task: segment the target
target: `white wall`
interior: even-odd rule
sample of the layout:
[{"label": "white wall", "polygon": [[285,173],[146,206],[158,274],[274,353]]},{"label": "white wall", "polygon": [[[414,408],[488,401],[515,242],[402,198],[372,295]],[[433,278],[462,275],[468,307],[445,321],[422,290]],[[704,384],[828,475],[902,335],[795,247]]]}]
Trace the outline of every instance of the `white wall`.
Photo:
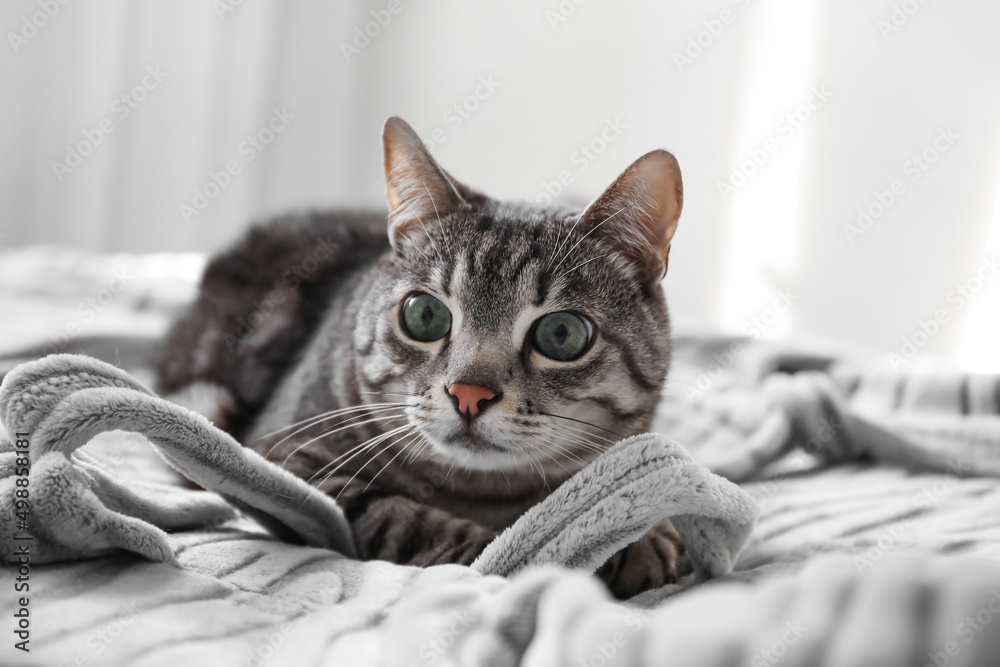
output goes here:
[{"label": "white wall", "polygon": [[[1000,50],[994,45],[1000,5],[984,0],[920,3],[915,0],[714,0],[707,2],[573,1],[399,1],[401,9],[348,63],[340,46],[389,2],[352,3],[246,1],[220,20],[208,2],[105,2],[70,2],[15,56],[8,43],[0,58],[0,138],[0,212],[9,244],[53,242],[120,250],[217,249],[250,221],[294,206],[381,205],[379,128],[386,114],[402,114],[425,138],[441,127],[448,138],[432,150],[452,174],[499,197],[533,198],[564,169],[572,174],[566,196],[590,200],[633,159],[656,146],[675,152],[684,172],[687,199],[666,282],[672,309],[678,322],[740,331],[765,316],[779,289],[796,297],[791,308],[766,333],[824,336],[896,352],[939,310],[948,318],[919,354],[956,360],[971,368],[1000,371],[1000,280],[991,281],[959,309],[954,286],[975,276],[986,248],[1000,248]],[[108,111],[109,101],[132,86],[147,64],[161,64],[170,75],[76,172],[58,183],[49,163]],[[274,106],[289,108],[296,120],[201,214],[185,225],[176,208],[236,153],[241,140],[265,125]],[[872,227],[851,241],[843,228],[898,178],[906,189]],[[904,165],[911,156],[932,146],[938,129],[950,127],[959,137],[915,182]],[[746,157],[768,147],[777,150],[725,201],[717,188]],[[619,119],[624,128],[582,172],[577,147],[598,137],[609,119]],[[775,124],[807,100],[815,85],[831,93],[793,133]],[[474,93],[482,77],[500,83],[459,125],[447,111]],[[19,0],[0,9],[0,28],[12,30],[38,5]],[[674,56],[700,37],[706,45],[693,61],[678,67]],[[883,35],[897,5],[917,10],[895,31]],[[573,12],[553,24],[560,7]]]}]

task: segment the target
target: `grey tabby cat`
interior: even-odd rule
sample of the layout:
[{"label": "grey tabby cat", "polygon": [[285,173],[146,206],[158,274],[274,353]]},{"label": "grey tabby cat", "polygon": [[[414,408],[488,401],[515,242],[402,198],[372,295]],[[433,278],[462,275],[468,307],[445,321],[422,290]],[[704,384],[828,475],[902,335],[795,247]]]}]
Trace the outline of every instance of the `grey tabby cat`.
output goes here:
[{"label": "grey tabby cat", "polygon": [[[205,274],[200,299],[167,340],[160,363],[160,390],[174,394],[212,386],[215,406],[211,417],[255,450],[337,498],[350,522],[361,557],[407,564],[470,563],[498,533],[616,441],[648,430],[670,360],[669,319],[660,282],[683,204],[679,165],[670,153],[658,149],[638,159],[584,212],[493,200],[461,184],[440,168],[410,127],[398,118],[389,118],[383,132],[389,220],[377,215],[339,214],[293,216],[256,229],[236,247],[214,259]],[[663,524],[612,558],[599,572],[619,598],[674,581],[683,547],[671,525]]]}]

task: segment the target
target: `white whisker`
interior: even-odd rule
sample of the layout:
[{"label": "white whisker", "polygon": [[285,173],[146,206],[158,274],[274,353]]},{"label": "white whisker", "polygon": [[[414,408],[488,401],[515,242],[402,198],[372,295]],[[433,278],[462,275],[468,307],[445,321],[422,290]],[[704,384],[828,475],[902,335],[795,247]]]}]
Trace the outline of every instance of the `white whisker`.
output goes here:
[{"label": "white whisker", "polygon": [[588,463],[581,458],[569,449],[568,446],[564,446],[554,441],[546,439],[541,439],[542,442],[552,447],[561,455],[574,460],[582,466],[580,467],[585,467]]},{"label": "white whisker", "polygon": [[366,404],[354,406],[333,410],[310,416],[298,421],[261,436],[261,438],[270,437],[288,429],[304,423],[311,420],[318,419],[331,415],[335,416],[339,414],[361,409],[372,407],[379,407],[391,405],[408,405],[404,402],[393,402],[387,403]]},{"label": "white whisker", "polygon": [[265,457],[269,455],[275,448],[289,438],[317,424],[332,418],[356,412],[368,411],[378,408],[409,406],[407,402],[396,402],[392,403],[384,403],[354,406],[326,412],[319,415],[312,416],[263,436],[260,439],[266,438],[304,423],[309,422],[297,430],[284,437],[273,445],[268,451]]},{"label": "white whisker", "polygon": [[602,453],[606,451],[607,447],[596,444],[583,436],[588,434],[575,433],[561,428],[557,428],[549,432],[553,435],[572,443],[580,445],[591,451]]},{"label": "white whisker", "polygon": [[584,425],[610,434],[616,436],[617,440],[612,440],[587,431],[580,430],[579,427],[572,427],[566,424],[559,422],[559,427],[572,428],[591,436],[599,438],[613,444],[620,441],[624,437],[619,434],[591,423],[582,420],[544,412],[539,412],[538,414]]},{"label": "white whisker", "polygon": [[446,248],[450,254],[453,254],[450,241],[447,236],[444,226],[441,223],[441,218],[434,199],[424,181],[421,178],[421,183],[431,201],[438,223],[438,227],[441,231],[442,237],[445,243]]},{"label": "white whisker", "polygon": [[557,465],[565,472],[566,472],[567,476],[571,476],[573,474],[563,466],[561,462],[550,453],[541,448],[537,450],[551,460]]},{"label": "white whisker", "polygon": [[431,445],[430,441],[420,432],[420,441],[419,447],[415,448],[413,452],[410,456],[407,463],[413,463]]},{"label": "white whisker", "polygon": [[[444,257],[433,238],[430,230],[419,215],[412,211],[414,217],[418,220],[421,228],[425,231],[425,236],[434,248],[434,250],[439,257]],[[411,204],[407,204],[407,208],[414,208]],[[425,254],[423,256],[429,260]],[[415,243],[414,246],[419,248]],[[420,254],[423,254],[422,249]]]},{"label": "white whisker", "polygon": [[400,451],[395,454],[369,481],[362,492],[362,493],[367,492],[368,489],[378,476],[383,471],[404,452],[414,443],[412,432],[408,432],[388,445],[383,451],[385,451],[393,446],[409,435],[411,439],[407,444],[400,448]]},{"label": "white whisker", "polygon": [[[403,435],[400,437],[405,437],[408,433],[416,428],[413,424],[409,424],[393,430],[379,437],[373,439],[372,444],[367,447],[365,451],[369,451],[390,438],[397,433],[402,431]],[[366,466],[374,461],[379,456],[390,448],[397,441],[392,441],[373,455],[364,464],[359,467],[337,494],[336,499],[342,494]],[[326,475],[319,485],[321,485],[337,471],[346,461]]]},{"label": "white whisker", "polygon": [[589,230],[566,252],[562,259],[553,270],[553,272],[557,271],[562,264],[571,254],[576,247],[592,233],[604,224],[619,214],[627,208],[623,207]]},{"label": "white whisker", "polygon": [[[297,447],[290,453],[286,457],[282,463],[282,468],[292,456],[311,443],[324,438],[341,431],[358,427],[364,425],[384,421],[389,421],[405,418],[405,414],[401,414],[370,418],[363,421],[326,431]],[[353,417],[350,419],[356,419],[360,417]]]},{"label": "white whisker", "polygon": [[310,483],[327,468],[352,452],[355,452],[324,476],[324,481],[357,455],[372,448],[401,431],[408,428],[414,428],[408,423],[405,425],[391,430],[387,432],[374,437],[352,448],[352,449],[326,464],[312,475],[306,482]]},{"label": "white whisker", "polygon": [[[565,244],[568,243],[572,235],[572,233],[583,219],[583,214],[581,213],[573,223],[568,232],[567,238],[560,243],[558,243],[555,251],[552,255],[546,267],[547,269],[551,267],[551,264],[555,257],[560,255],[560,253]],[[561,227],[558,234],[561,236]]]},{"label": "white whisker", "polygon": [[611,252],[592,258],[578,264],[572,268],[566,271],[564,275],[567,275],[572,272],[586,264],[606,257],[611,254]]}]

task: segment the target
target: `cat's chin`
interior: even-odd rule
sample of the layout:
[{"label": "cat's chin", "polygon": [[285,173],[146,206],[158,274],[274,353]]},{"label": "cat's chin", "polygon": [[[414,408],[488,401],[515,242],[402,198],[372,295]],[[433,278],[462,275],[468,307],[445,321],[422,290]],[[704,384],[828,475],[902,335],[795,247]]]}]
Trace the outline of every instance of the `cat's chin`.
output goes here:
[{"label": "cat's chin", "polygon": [[430,438],[433,452],[440,457],[457,466],[465,469],[484,472],[493,471],[508,471],[525,467],[525,462],[523,456],[516,452],[479,437],[468,435],[464,435],[443,441],[436,438]]}]

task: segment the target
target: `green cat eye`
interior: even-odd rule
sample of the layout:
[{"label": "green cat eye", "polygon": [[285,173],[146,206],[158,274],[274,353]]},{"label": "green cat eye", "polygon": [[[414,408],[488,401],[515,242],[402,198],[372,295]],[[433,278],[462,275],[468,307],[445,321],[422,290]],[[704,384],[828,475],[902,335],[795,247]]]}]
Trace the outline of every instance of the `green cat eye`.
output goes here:
[{"label": "green cat eye", "polygon": [[406,299],[403,306],[401,322],[403,330],[412,338],[421,342],[432,342],[440,339],[449,333],[452,321],[450,311],[440,300],[426,293],[416,293]]},{"label": "green cat eye", "polygon": [[570,311],[563,311],[546,315],[536,321],[533,331],[532,339],[535,347],[545,356],[558,361],[571,361],[580,357],[587,350],[592,338],[593,328],[590,322],[582,316]]}]

